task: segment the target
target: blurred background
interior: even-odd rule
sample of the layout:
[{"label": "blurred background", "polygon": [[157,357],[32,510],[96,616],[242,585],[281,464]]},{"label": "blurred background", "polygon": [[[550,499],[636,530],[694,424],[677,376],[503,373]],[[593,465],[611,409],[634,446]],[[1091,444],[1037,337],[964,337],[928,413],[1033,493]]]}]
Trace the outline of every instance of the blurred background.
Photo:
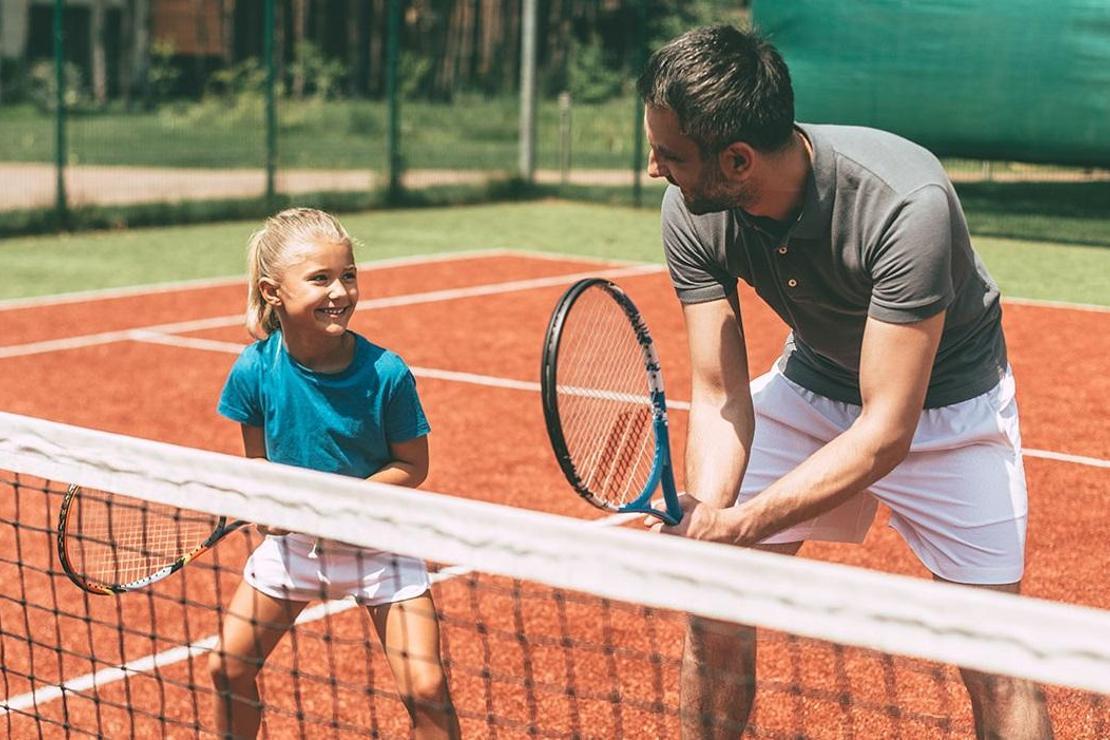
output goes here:
[{"label": "blurred background", "polygon": [[1110,4],[1102,0],[922,0],[475,0],[0,0],[0,235],[258,217],[292,201],[344,212],[391,205],[437,205],[552,197],[656,207],[661,188],[642,173],[646,155],[633,81],[648,52],[689,27],[709,23],[754,24],[782,50],[794,76],[800,121],[872,125],[910,137],[940,155],[960,190],[973,230],[980,234],[1110,245]]}]

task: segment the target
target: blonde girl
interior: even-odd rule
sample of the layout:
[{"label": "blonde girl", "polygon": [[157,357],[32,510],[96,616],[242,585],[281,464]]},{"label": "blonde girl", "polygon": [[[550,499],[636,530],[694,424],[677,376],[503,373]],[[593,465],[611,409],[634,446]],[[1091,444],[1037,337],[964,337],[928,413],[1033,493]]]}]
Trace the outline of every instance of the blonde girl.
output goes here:
[{"label": "blonde girl", "polygon": [[[218,404],[219,413],[240,424],[246,456],[402,486],[417,487],[428,475],[428,426],[410,370],[399,356],[369,341],[347,328],[359,297],[352,238],[335,218],[318,210],[298,208],[277,213],[249,240],[247,328],[257,341],[246,348],[232,367]],[[218,648],[210,654],[209,668],[217,693],[217,724],[224,737],[255,738],[262,718],[256,678],[266,658],[311,599],[352,597],[367,607],[418,738],[458,738],[459,731],[440,656],[438,623],[425,564],[415,559],[260,526],[265,538],[246,563],[243,579],[227,607]]]}]

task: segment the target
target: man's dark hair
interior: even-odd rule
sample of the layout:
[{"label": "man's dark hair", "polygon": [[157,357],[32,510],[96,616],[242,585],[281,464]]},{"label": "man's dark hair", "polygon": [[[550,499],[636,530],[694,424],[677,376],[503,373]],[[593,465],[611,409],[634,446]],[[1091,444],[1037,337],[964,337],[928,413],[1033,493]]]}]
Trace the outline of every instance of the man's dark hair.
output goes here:
[{"label": "man's dark hair", "polygon": [[785,145],[792,135],[794,119],[794,99],[788,68],[776,49],[756,33],[723,25],[694,29],[676,38],[652,54],[637,84],[638,92],[646,105],[673,111],[684,134],[696,142],[704,156],[715,154],[734,142],[742,141],[761,151],[775,151]]}]

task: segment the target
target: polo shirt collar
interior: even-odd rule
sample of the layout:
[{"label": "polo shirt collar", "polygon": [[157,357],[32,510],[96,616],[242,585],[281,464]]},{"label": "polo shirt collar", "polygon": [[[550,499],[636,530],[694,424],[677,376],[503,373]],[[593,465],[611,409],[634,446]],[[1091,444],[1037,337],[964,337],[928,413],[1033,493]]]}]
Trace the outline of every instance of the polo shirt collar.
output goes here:
[{"label": "polo shirt collar", "polygon": [[790,231],[790,236],[808,239],[815,239],[826,233],[831,219],[832,203],[835,190],[835,152],[832,146],[815,127],[796,123],[796,128],[800,130],[809,141],[812,149],[811,167],[807,179],[803,207],[797,221]]}]

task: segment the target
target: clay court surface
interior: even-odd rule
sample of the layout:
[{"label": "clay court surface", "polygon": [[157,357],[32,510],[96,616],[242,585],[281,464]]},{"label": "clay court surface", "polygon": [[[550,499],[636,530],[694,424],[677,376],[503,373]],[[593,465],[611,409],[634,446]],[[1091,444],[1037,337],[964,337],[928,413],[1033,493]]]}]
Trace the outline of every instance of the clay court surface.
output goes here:
[{"label": "clay court surface", "polygon": [[[608,275],[626,289],[643,311],[659,347],[670,399],[672,439],[684,439],[689,378],[681,313],[663,268],[499,251],[365,265],[360,274],[362,299],[351,328],[402,355],[413,368],[432,427],[432,471],[427,490],[582,518],[601,517],[568,489],[548,449],[538,393],[539,349],[550,310],[569,283],[586,275]],[[0,304],[0,407],[7,411],[225,453],[241,453],[238,427],[215,414],[215,401],[238,350],[249,341],[240,320],[246,290],[239,281],[218,281],[184,288],[105,293],[74,300],[36,299]],[[487,672],[458,669],[451,683],[467,737],[526,737],[529,724],[540,724],[550,736],[577,732],[586,738],[675,736],[680,620],[642,615],[635,607],[555,599],[542,587],[476,589],[472,579],[446,579],[435,587],[451,665],[490,665]],[[1004,319],[1021,405],[1031,506],[1026,593],[1053,600],[1110,609],[1110,581],[1103,550],[1110,523],[1110,373],[1110,312],[1013,302],[1006,306]],[[971,737],[970,708],[953,669],[900,659],[889,661],[780,636],[760,650],[762,689],[752,722],[768,737]],[[879,519],[863,546],[806,545],[802,555],[926,578],[900,538]],[[1074,692],[1051,688],[1049,700],[1059,738],[1096,738],[1110,736],[1110,705]],[[752,372],[767,370],[780,349],[787,330],[750,292],[741,291]],[[563,650],[560,645],[524,644],[510,636],[544,623],[556,634],[565,620],[633,650],[629,655]],[[330,618],[329,629],[349,629],[350,641],[300,656],[318,674],[366,662],[364,640],[360,617],[350,612]],[[387,737],[403,733],[404,719],[395,699],[369,703],[356,692],[339,703],[363,724],[373,721]],[[182,692],[162,692],[152,684],[131,687],[131,703],[151,703],[153,713],[193,715],[192,699]],[[194,640],[213,625],[207,614],[165,614],[158,625],[167,631],[192,623]],[[81,598],[64,579],[34,581],[26,598],[50,600],[50,589]],[[146,598],[125,596],[93,605],[107,613],[149,610]],[[230,567],[246,553],[247,539],[239,536],[208,555]],[[519,680],[524,662],[539,684],[576,685],[578,693],[533,691]],[[146,720],[104,715],[103,724],[143,735]],[[290,691],[276,670],[263,696],[283,702]],[[30,661],[27,648],[5,639],[5,662]],[[195,668],[198,683],[206,680],[202,659],[192,659],[166,670],[184,674]],[[39,662],[40,670],[86,672],[80,663]],[[177,576],[158,587],[174,593],[201,583]],[[27,737],[36,731],[24,719],[8,717],[13,735]],[[271,737],[295,734],[277,718],[267,724]],[[292,647],[283,643],[273,661],[288,666]],[[308,703],[317,688],[330,701],[325,686],[301,686]],[[641,650],[663,656],[655,662],[632,660]],[[377,681],[389,680],[380,655],[376,654]],[[479,640],[471,624],[477,617],[488,625]],[[9,698],[30,690],[14,682],[7,687]],[[70,700],[69,714],[95,711]],[[44,700],[38,711],[57,714],[59,708]],[[27,552],[24,557],[50,557],[48,552]],[[809,690],[789,688],[804,678]],[[3,610],[4,621],[23,617]],[[224,602],[235,578],[225,582]],[[611,701],[616,689],[627,701]]]}]

